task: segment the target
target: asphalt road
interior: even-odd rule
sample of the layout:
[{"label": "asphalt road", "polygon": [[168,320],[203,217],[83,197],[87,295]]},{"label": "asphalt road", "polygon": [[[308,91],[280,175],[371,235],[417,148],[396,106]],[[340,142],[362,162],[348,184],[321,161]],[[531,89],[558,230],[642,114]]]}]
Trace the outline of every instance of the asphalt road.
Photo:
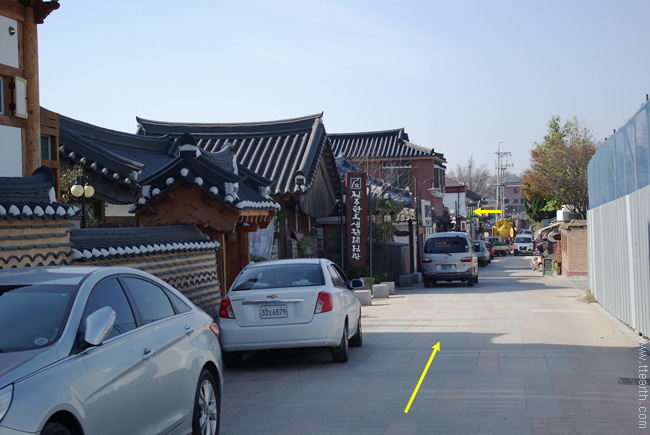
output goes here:
[{"label": "asphalt road", "polygon": [[[425,290],[421,285],[400,289],[388,299],[375,299],[372,306],[363,308],[364,346],[352,349],[349,363],[333,364],[328,351],[308,349],[261,352],[246,355],[241,367],[225,371],[221,434],[538,434],[606,433],[611,434],[646,433],[645,401],[638,385],[639,370],[645,354],[635,336],[610,317],[597,305],[584,301],[585,281],[577,282],[530,271],[530,256],[499,258],[480,270],[479,283],[471,288],[456,282]],[[413,393],[438,342],[439,348],[414,398]],[[404,411],[413,397],[409,412]]]}]

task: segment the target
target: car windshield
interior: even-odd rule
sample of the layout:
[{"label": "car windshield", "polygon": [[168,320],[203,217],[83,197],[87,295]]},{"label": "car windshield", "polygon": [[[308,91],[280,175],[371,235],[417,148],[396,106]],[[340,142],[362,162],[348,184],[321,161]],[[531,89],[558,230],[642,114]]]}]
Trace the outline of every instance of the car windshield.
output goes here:
[{"label": "car windshield", "polygon": [[451,236],[449,237],[437,237],[428,239],[425,244],[424,249],[424,253],[458,253],[469,252],[469,247],[465,238],[457,236]]},{"label": "car windshield", "polygon": [[285,264],[273,264],[251,267],[243,270],[234,283],[232,289],[234,291],[257,289],[315,286],[319,286],[324,285],[324,278],[320,264],[312,264],[289,263]]},{"label": "car windshield", "polygon": [[77,287],[68,285],[31,284],[29,285],[0,285],[0,352],[24,351],[44,347],[57,341],[65,326],[72,303],[77,292]]},{"label": "car windshield", "polygon": [[480,243],[478,242],[474,242],[474,248],[476,252],[481,251],[483,250]]},{"label": "car windshield", "polygon": [[516,237],[515,239],[515,243],[532,243],[532,239],[528,237]]}]

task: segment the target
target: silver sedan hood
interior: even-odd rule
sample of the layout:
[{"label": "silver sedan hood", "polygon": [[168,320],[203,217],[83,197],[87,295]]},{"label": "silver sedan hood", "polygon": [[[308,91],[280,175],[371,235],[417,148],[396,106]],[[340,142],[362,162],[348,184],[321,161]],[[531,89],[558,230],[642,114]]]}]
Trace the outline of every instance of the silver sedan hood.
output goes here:
[{"label": "silver sedan hood", "polygon": [[36,371],[53,363],[57,360],[57,353],[56,346],[53,345],[43,348],[25,351],[11,352],[6,352],[0,353],[0,389]]}]

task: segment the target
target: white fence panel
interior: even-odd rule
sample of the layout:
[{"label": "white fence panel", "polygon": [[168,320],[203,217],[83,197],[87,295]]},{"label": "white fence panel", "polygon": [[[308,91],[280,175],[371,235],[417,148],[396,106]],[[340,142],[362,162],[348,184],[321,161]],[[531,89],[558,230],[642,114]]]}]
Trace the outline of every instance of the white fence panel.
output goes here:
[{"label": "white fence panel", "polygon": [[588,240],[589,248],[588,271],[591,291],[602,306],[622,321],[646,336],[650,335],[650,185],[634,192],[599,206],[588,211]]}]

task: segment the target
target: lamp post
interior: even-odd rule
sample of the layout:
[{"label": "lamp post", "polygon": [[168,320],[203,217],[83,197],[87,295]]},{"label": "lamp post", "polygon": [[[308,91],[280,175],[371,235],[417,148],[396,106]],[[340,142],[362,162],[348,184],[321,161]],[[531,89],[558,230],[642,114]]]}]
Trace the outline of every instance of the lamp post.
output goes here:
[{"label": "lamp post", "polygon": [[419,209],[421,206],[420,195],[422,188],[424,184],[430,181],[434,181],[434,177],[431,177],[419,183],[416,176],[414,177],[415,189],[415,203],[416,228],[417,256],[417,271],[420,271],[421,267],[421,251],[420,228],[420,222]]},{"label": "lamp post", "polygon": [[94,189],[89,183],[84,173],[79,177],[77,177],[77,181],[70,189],[72,195],[77,198],[81,198],[81,228],[86,228],[86,218],[85,199],[94,196]]}]

